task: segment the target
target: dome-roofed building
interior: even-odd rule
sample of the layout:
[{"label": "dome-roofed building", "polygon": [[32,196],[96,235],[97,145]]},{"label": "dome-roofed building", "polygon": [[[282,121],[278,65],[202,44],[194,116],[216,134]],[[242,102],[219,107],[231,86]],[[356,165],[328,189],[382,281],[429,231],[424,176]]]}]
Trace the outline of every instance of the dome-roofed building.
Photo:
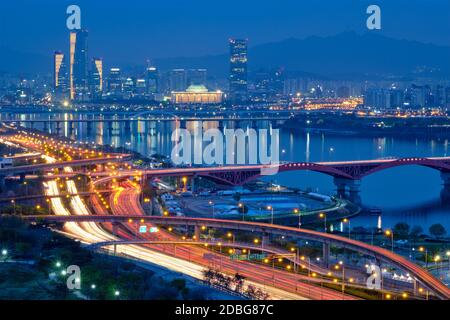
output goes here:
[{"label": "dome-roofed building", "polygon": [[176,91],[172,92],[171,97],[171,101],[175,104],[217,104],[222,102],[223,95],[223,91],[210,91],[203,85],[191,85],[184,91]]}]

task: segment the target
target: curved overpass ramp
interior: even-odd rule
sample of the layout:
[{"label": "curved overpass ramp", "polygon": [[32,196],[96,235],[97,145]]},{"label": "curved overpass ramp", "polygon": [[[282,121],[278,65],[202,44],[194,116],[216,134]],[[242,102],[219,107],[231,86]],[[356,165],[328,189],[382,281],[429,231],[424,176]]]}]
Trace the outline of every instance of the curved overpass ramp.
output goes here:
[{"label": "curved overpass ramp", "polygon": [[450,299],[450,289],[424,269],[405,258],[385,249],[354,240],[334,235],[310,230],[263,223],[203,218],[173,217],[146,216],[138,215],[114,216],[110,215],[94,215],[90,216],[33,216],[23,217],[24,219],[34,221],[61,222],[66,222],[70,221],[79,222],[87,221],[92,222],[126,222],[130,219],[138,221],[142,220],[164,226],[191,226],[198,227],[205,226],[215,228],[252,232],[285,236],[298,237],[306,240],[315,241],[331,245],[334,245],[374,257],[379,260],[392,265],[409,273],[426,287],[436,294],[436,296],[442,299]]}]

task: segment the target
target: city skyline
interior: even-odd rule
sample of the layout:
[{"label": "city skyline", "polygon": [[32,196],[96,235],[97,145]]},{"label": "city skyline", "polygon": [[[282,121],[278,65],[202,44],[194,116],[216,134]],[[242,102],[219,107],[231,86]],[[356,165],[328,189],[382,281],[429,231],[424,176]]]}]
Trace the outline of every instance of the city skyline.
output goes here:
[{"label": "city skyline", "polygon": [[[141,3],[127,9],[134,14],[125,15],[120,20],[121,7],[113,2],[106,6],[79,1],[82,12],[82,27],[91,31],[92,49],[103,57],[108,56],[112,64],[135,64],[139,61],[168,57],[199,56],[220,54],[226,51],[225,39],[232,37],[241,38],[249,38],[251,47],[263,44],[281,41],[291,38],[303,39],[312,36],[328,36],[350,31],[366,34],[365,22],[367,17],[366,10],[368,1],[356,2],[349,1],[339,6],[330,1],[317,5],[312,4],[302,5],[288,2],[296,14],[278,11],[275,4],[263,2],[260,8],[249,11],[249,17],[239,13],[231,23],[225,18],[235,3],[225,7],[222,13],[210,12],[203,7],[201,2],[194,6],[195,10],[185,23],[190,27],[180,32],[171,27],[166,26],[173,18],[167,17],[167,11],[174,13],[180,10],[194,11],[189,7],[177,1],[170,6],[157,3],[149,10]],[[18,25],[4,14],[18,7],[17,1],[12,4],[3,3],[4,10],[0,10],[0,25],[2,29],[11,31],[0,35],[0,43],[3,48],[14,51],[47,56],[50,51],[66,49],[61,44],[66,32],[65,25],[67,3],[62,1],[43,12],[38,4],[23,0],[21,4],[30,9],[23,12],[25,16]],[[404,39],[450,46],[450,39],[444,34],[448,24],[449,3],[441,0],[432,0],[436,5],[432,8],[417,1],[405,8],[405,2],[401,0],[394,4],[383,0],[379,3],[383,11],[383,28],[375,33],[397,39]],[[40,29],[31,27],[36,19],[27,19],[26,15],[36,15]],[[155,13],[147,18],[138,14],[136,10]],[[243,13],[250,8],[245,2],[241,9]],[[433,14],[433,20],[428,17],[431,10]],[[168,21],[162,22],[163,17]]]}]

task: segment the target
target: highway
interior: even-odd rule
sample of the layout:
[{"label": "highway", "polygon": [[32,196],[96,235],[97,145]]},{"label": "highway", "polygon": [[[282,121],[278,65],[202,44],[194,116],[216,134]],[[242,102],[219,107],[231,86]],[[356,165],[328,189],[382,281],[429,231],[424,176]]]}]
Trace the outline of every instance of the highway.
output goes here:
[{"label": "highway", "polygon": [[[320,242],[326,245],[332,245],[373,257],[378,261],[382,261],[407,272],[425,287],[443,299],[450,299],[450,289],[422,268],[408,260],[385,249],[331,234],[309,230],[278,225],[254,222],[201,218],[145,216],[139,202],[140,188],[127,182],[111,195],[110,207],[114,215],[109,215],[95,196],[91,196],[95,215],[93,215],[78,194],[75,182],[69,179],[65,180],[65,187],[70,195],[70,208],[66,208],[60,197],[61,194],[57,180],[59,176],[48,172],[48,181],[44,183],[45,193],[50,199],[51,207],[56,216],[35,216],[23,217],[31,221],[64,222],[64,231],[83,242],[89,244],[133,239],[141,237],[136,231],[137,224],[130,226],[128,219],[159,226],[183,226],[202,227],[251,232],[291,237]],[[118,247],[118,252],[131,257],[163,266],[175,271],[181,272],[197,278],[202,278],[202,270],[213,263],[226,273],[231,274],[238,272],[246,277],[252,283],[264,286],[265,290],[276,298],[347,299],[354,298],[335,291],[302,282],[302,276],[287,271],[275,270],[267,266],[254,264],[244,261],[232,261],[216,254],[211,260],[204,255],[211,252],[205,248],[193,247],[184,245],[174,246],[173,251],[167,250],[167,246],[159,244],[129,244]],[[227,172],[239,170],[252,170],[261,166],[233,166],[235,167],[162,169],[145,171],[127,170],[115,170],[94,173],[100,177],[104,174],[103,178],[97,179],[94,184],[106,182],[116,177],[122,177],[151,174],[156,176],[171,175],[188,175],[188,172]],[[48,153],[42,156],[47,162],[40,170],[44,170],[56,167],[64,169],[64,174],[68,178],[76,174],[72,168],[73,164],[77,166],[91,165],[96,158],[59,161]],[[155,235],[147,234],[141,240],[179,240],[172,234],[162,230]],[[411,162],[420,161],[435,161],[431,159],[410,158]],[[119,223],[121,227],[114,231],[111,223]],[[26,146],[37,148],[34,141]],[[122,155],[113,160],[117,161],[124,159]],[[102,157],[108,162],[114,159],[108,157]],[[435,158],[440,160],[446,162],[448,158]],[[284,164],[284,166],[295,166],[295,164]],[[400,161],[395,159],[383,161]],[[108,251],[114,249],[107,246]]]},{"label": "highway", "polygon": [[60,219],[50,216],[43,217],[36,216],[23,218],[35,221],[47,221],[51,222],[74,221],[94,221],[99,223],[104,222],[126,222],[130,219],[138,221],[143,219],[144,223],[150,223],[163,226],[206,226],[212,228],[217,228],[231,230],[257,232],[296,237],[315,241],[332,243],[341,248],[345,248],[369,255],[379,260],[395,266],[400,269],[408,272],[426,287],[442,298],[446,299],[450,299],[450,289],[424,269],[405,258],[385,249],[350,239],[330,234],[305,229],[301,229],[284,226],[254,222],[200,218],[174,217],[144,216],[132,214],[118,216],[108,216],[73,217],[65,217]]},{"label": "highway", "polygon": [[[268,266],[258,265],[245,261],[234,261],[229,259],[225,256],[219,254],[215,254],[216,264],[220,266],[220,270],[231,275],[238,273],[244,276],[251,281],[265,286],[269,285],[288,292],[301,295],[310,299],[346,300],[355,298],[327,288],[322,288],[312,284],[299,282],[306,279],[304,276],[296,275],[291,272],[278,270],[274,270]],[[117,189],[116,194],[111,195],[111,208],[115,214],[121,214],[125,215],[138,212],[141,219],[144,214],[139,202],[139,189],[129,184],[124,183],[126,188]],[[204,267],[211,266],[211,260],[206,257],[212,252],[205,248],[180,245],[175,248],[171,246],[157,244],[153,245],[145,245],[153,250],[157,250],[165,254],[170,253],[179,258],[195,263]],[[180,239],[171,233],[161,229],[159,233],[153,234],[138,235],[138,237],[144,240],[164,240],[179,241]],[[123,224],[128,230],[131,238],[136,232],[136,225]],[[121,237],[125,237],[122,233]]]},{"label": "highway", "polygon": [[[119,248],[118,253],[137,259],[157,264],[168,269],[186,274],[198,279],[203,279],[203,272],[204,267],[195,263],[171,256],[137,245],[127,245]],[[96,222],[88,221],[86,222],[68,222],[64,224],[64,229],[65,233],[85,243],[89,244],[107,241],[117,241],[121,239],[106,231]],[[77,217],[86,218],[92,216],[85,204],[78,195],[70,197],[70,210],[66,208],[59,197],[60,192],[56,180],[44,182],[45,194],[51,197],[51,207],[56,216],[63,217],[67,217],[71,216],[71,212],[76,213]],[[305,299],[301,295],[277,288],[264,285],[264,290],[269,293],[272,298],[277,299]],[[77,189],[73,180],[67,180],[66,185],[67,191],[73,194],[77,194]],[[64,172],[72,172],[71,167],[65,167]],[[247,283],[260,286],[262,284],[250,282]],[[47,159],[50,163],[54,161],[49,156]],[[113,247],[107,248],[112,251]],[[323,298],[328,298],[325,294]]]}]

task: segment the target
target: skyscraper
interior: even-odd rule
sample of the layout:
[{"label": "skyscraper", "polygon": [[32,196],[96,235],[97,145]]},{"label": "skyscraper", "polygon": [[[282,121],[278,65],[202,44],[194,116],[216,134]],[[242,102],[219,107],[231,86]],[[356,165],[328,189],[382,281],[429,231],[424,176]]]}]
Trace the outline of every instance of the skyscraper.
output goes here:
[{"label": "skyscraper", "polygon": [[103,60],[100,58],[93,58],[92,61],[90,73],[90,90],[91,96],[93,100],[97,100],[102,97],[101,96],[103,91]]},{"label": "skyscraper", "polygon": [[229,39],[230,51],[230,65],[229,88],[229,96],[230,100],[234,103],[238,103],[247,101],[248,97],[247,64],[247,39]]},{"label": "skyscraper", "polygon": [[111,68],[110,70],[108,82],[108,95],[109,95],[113,98],[122,98],[123,90],[123,86],[121,72],[120,68]]},{"label": "skyscraper", "polygon": [[150,66],[148,67],[147,67],[145,79],[146,81],[146,93],[149,95],[153,95],[159,92],[159,76],[158,69],[155,67]]},{"label": "skyscraper", "polygon": [[70,32],[70,98],[73,100],[83,100],[87,98],[88,88],[88,32],[85,30],[78,30]]},{"label": "skyscraper", "polygon": [[187,72],[187,86],[196,85],[200,85],[207,86],[207,70],[205,69],[189,69]]},{"label": "skyscraper", "polygon": [[187,88],[187,84],[186,71],[183,69],[172,69],[170,73],[170,80],[169,78],[170,86],[170,90],[173,91],[183,91]]},{"label": "skyscraper", "polygon": [[58,100],[66,98],[67,88],[67,70],[65,60],[65,55],[61,52],[58,51],[54,53],[54,88],[56,97]]}]

